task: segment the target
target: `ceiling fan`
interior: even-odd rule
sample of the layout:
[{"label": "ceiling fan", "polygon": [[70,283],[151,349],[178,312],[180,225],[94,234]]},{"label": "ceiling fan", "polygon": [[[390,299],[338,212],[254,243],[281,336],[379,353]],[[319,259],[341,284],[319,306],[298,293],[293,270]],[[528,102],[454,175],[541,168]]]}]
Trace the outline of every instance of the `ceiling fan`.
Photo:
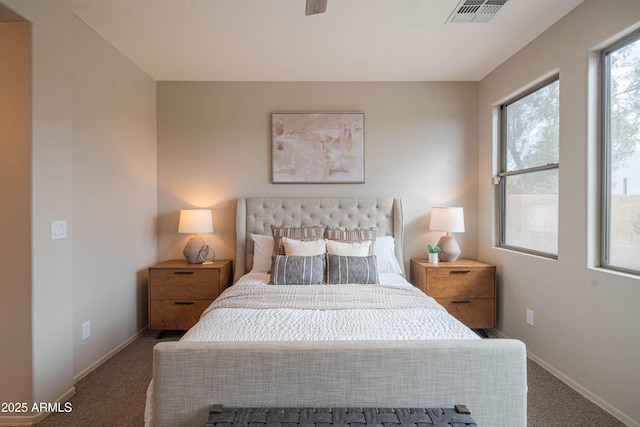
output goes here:
[{"label": "ceiling fan", "polygon": [[306,6],[305,15],[312,15],[326,12],[327,0],[306,0]]}]

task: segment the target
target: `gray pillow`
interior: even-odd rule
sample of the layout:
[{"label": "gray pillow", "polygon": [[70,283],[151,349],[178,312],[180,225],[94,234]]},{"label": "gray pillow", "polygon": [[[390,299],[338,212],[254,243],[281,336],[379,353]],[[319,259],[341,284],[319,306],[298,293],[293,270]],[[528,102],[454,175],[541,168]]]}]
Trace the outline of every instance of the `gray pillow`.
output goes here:
[{"label": "gray pillow", "polygon": [[272,255],[271,275],[269,284],[276,285],[304,285],[323,284],[325,261],[325,254],[311,256],[294,256]]},{"label": "gray pillow", "polygon": [[375,284],[379,283],[377,269],[377,260],[375,255],[365,256],[367,257],[357,256],[344,256],[332,254],[327,254],[327,284]]}]

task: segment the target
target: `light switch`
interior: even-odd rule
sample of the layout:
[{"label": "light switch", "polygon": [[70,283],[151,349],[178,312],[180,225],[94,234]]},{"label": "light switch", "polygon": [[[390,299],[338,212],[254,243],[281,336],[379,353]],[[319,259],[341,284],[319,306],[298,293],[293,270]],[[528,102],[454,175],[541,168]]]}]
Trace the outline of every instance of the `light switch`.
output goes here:
[{"label": "light switch", "polygon": [[67,239],[67,224],[65,220],[52,220],[51,223],[51,240],[63,239]]}]

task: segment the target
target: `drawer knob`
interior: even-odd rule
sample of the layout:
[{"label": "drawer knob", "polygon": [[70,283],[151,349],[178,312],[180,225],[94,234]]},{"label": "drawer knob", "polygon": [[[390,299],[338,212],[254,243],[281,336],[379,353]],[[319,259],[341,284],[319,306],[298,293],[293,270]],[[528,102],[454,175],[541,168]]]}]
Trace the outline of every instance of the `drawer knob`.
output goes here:
[{"label": "drawer knob", "polygon": [[472,302],[468,300],[455,300],[451,302],[453,303],[451,304],[469,304]]},{"label": "drawer knob", "polygon": [[465,274],[470,273],[470,270],[452,270],[451,269],[450,274]]},{"label": "drawer knob", "polygon": [[191,271],[176,271],[172,274],[181,275],[191,275],[195,272]]},{"label": "drawer knob", "polygon": [[182,301],[178,301],[173,304],[180,305],[192,305],[195,303],[193,302],[186,302]]}]

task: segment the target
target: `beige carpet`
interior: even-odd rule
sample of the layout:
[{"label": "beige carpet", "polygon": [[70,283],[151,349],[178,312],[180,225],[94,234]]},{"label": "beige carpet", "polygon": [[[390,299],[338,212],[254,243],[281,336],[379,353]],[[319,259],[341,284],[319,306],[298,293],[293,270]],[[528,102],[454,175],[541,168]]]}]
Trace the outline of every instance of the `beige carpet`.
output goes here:
[{"label": "beige carpet", "polygon": [[[69,413],[52,414],[38,424],[37,427],[143,426],[146,389],[151,378],[152,366],[152,348],[157,343],[156,332],[148,332],[76,384],[76,395],[69,399],[73,406],[73,411]],[[566,427],[583,426],[620,427],[624,424],[580,395],[551,374],[530,360],[528,366],[529,395],[528,400],[528,427]],[[174,340],[177,338],[169,336],[162,340]]]}]

